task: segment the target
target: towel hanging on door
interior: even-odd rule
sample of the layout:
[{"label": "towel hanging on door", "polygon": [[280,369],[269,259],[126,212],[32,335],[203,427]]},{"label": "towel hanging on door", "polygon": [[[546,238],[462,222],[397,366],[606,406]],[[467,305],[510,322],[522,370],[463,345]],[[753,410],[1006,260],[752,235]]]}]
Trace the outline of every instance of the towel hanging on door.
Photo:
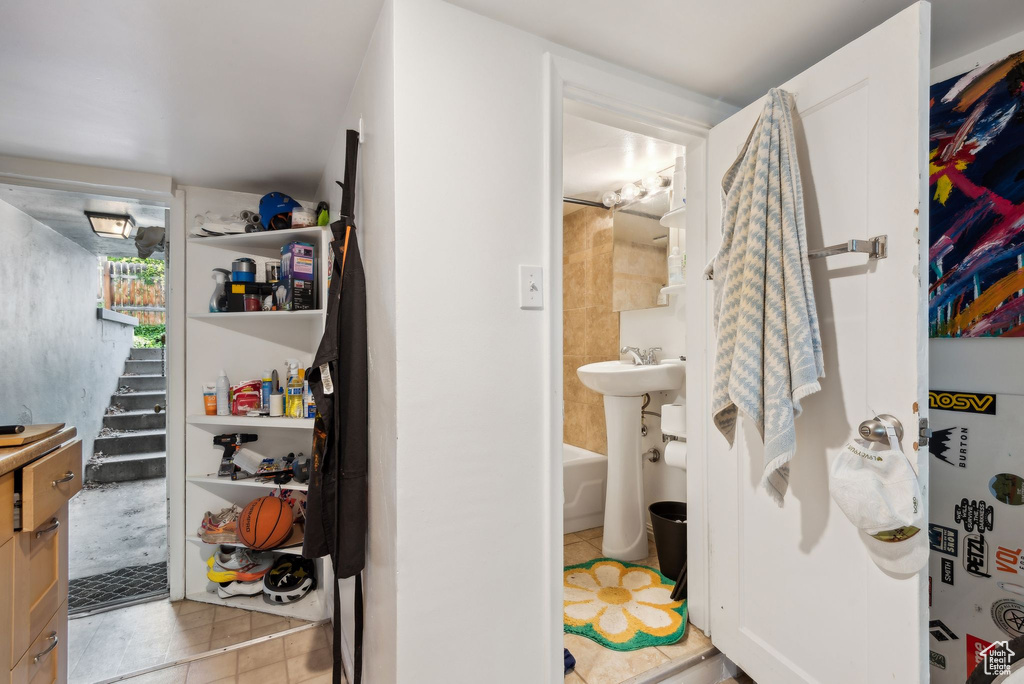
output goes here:
[{"label": "towel hanging on door", "polygon": [[796,450],[795,416],[801,412],[800,399],[821,389],[817,379],[824,376],[822,349],[808,260],[802,193],[792,122],[792,95],[780,89],[770,90],[764,108],[742,151],[723,179],[722,245],[711,266],[715,285],[714,318],[718,341],[713,381],[712,407],[714,422],[732,446],[735,438],[737,416],[740,411],[757,426],[765,446],[762,485],[781,507],[788,486],[789,463]]}]

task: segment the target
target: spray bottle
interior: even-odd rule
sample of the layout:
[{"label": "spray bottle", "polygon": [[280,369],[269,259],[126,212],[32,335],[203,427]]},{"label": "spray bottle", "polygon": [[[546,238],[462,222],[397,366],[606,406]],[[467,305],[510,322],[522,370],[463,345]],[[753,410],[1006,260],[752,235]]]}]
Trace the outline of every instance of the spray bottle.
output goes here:
[{"label": "spray bottle", "polygon": [[227,269],[219,268],[213,268],[213,277],[216,283],[209,305],[209,311],[213,313],[227,311],[227,299],[225,296],[225,286],[226,278],[230,277],[230,273]]},{"label": "spray bottle", "polygon": [[299,364],[298,360],[292,359],[286,359],[287,371],[286,396],[285,399],[285,416],[293,418],[303,418],[302,408],[303,404],[302,399],[302,393],[303,385],[302,380],[299,374]]}]

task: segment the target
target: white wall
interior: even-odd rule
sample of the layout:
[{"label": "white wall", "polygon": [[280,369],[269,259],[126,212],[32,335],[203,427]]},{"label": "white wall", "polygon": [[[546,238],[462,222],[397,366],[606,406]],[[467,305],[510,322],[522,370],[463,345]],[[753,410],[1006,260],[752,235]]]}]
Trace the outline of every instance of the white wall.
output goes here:
[{"label": "white wall", "polygon": [[83,459],[92,456],[92,446],[132,344],[133,326],[96,319],[96,305],[99,282],[98,257],[8,204],[0,200],[0,237],[8,270],[0,306],[0,383],[4,387],[0,404],[0,424],[64,422],[77,428],[83,443]]},{"label": "white wall", "polygon": [[[398,468],[398,672],[400,681],[477,682],[483,677],[502,682],[545,682],[561,679],[560,589],[557,584],[562,509],[552,510],[553,492],[560,491],[560,454],[550,453],[561,386],[553,383],[552,363],[561,356],[561,296],[545,298],[552,310],[519,310],[518,265],[548,264],[547,285],[560,282],[560,235],[553,241],[548,222],[562,173],[546,174],[548,122],[562,110],[547,111],[546,52],[574,60],[593,73],[661,93],[676,107],[684,91],[546,43],[542,40],[437,0],[395,0],[395,140]],[[693,106],[694,121],[713,115],[712,105]]]},{"label": "white wall", "polygon": [[[929,388],[944,390],[961,390],[993,393],[1024,394],[1024,365],[1020,361],[1024,343],[1020,339],[1008,338],[936,339],[929,341]],[[933,67],[930,81],[934,84],[966,72],[982,64],[987,63],[1024,49],[1024,31],[982,48],[945,64]]]},{"label": "white wall", "polygon": [[[384,4],[321,180],[317,198],[329,200],[332,219],[337,219],[343,193],[335,181],[344,179],[345,139],[346,129],[357,129],[362,116],[364,139],[359,156],[360,171],[356,205],[357,236],[366,275],[370,409],[369,526],[367,564],[364,572],[365,610],[364,665],[365,680],[370,684],[398,682],[396,656],[398,641],[397,627],[398,571],[397,563],[398,519],[396,508],[397,411],[395,272],[395,157],[394,104],[394,7],[390,0]],[[352,581],[343,581],[342,602],[346,634],[352,634],[351,599]],[[429,625],[405,623],[415,635]],[[402,681],[413,681],[410,675],[403,675]]]}]

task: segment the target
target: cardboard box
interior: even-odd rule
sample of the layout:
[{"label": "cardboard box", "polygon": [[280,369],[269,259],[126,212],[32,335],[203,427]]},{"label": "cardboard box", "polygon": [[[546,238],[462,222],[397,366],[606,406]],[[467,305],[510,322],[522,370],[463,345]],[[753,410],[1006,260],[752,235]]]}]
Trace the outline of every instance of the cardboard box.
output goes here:
[{"label": "cardboard box", "polygon": [[299,242],[292,242],[283,246],[281,250],[281,280],[308,281],[312,283],[315,279],[315,252],[312,244]]},{"label": "cardboard box", "polygon": [[311,310],[316,308],[315,303],[315,283],[311,281],[290,279],[281,281],[284,286],[284,298],[281,304],[281,308],[285,310]]}]

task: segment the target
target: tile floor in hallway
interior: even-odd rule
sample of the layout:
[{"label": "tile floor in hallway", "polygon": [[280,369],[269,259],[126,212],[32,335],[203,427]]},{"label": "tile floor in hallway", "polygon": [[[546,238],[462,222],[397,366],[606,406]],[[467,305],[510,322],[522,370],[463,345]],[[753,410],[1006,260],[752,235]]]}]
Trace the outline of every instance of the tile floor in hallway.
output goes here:
[{"label": "tile floor in hallway", "polygon": [[[68,641],[69,681],[73,684],[91,684],[101,680],[302,625],[308,622],[256,612],[190,601],[171,602],[162,600],[70,620]],[[317,684],[331,681],[330,626],[320,626],[310,630],[187,664],[124,680],[133,684],[195,683],[244,684],[251,682],[272,682],[283,684],[306,682]]]},{"label": "tile floor in hallway", "polygon": [[[685,659],[710,651],[714,648],[708,638],[698,629],[688,625],[682,639],[674,644],[657,647],[651,647],[625,652],[608,649],[587,638],[572,634],[564,634],[564,643],[577,661],[576,670],[565,678],[566,684],[617,684],[676,659]],[[573,565],[602,557],[601,545],[603,529],[599,527],[564,535],[563,543],[564,566]],[[636,563],[661,570],[653,541],[649,541],[647,558]],[[752,684],[749,679],[739,679],[740,684]]]}]

